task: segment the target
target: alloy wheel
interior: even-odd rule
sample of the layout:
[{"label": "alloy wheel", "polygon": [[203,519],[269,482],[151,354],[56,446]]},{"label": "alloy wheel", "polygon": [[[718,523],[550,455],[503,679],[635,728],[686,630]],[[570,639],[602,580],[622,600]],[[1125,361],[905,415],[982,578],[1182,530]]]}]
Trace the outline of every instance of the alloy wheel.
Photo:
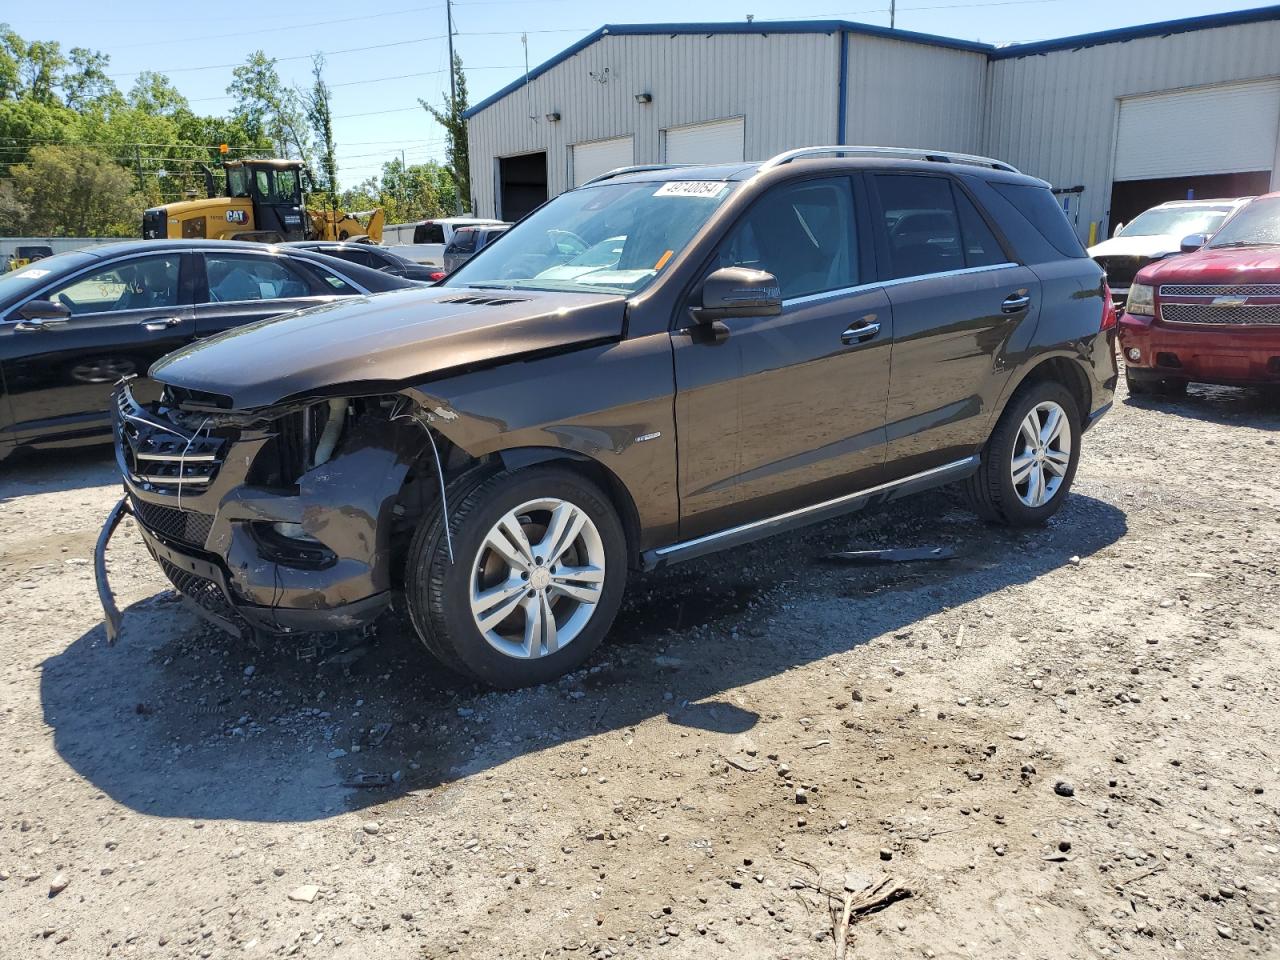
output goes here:
[{"label": "alloy wheel", "polygon": [[1010,467],[1015,492],[1024,505],[1034,508],[1042,507],[1055,497],[1070,466],[1072,450],[1071,428],[1065,410],[1055,401],[1044,401],[1035,405],[1023,419],[1014,446]]},{"label": "alloy wheel", "polygon": [[136,364],[128,358],[106,357],[75,365],[71,370],[71,377],[79,382],[96,383],[116,382],[122,377],[131,375],[136,372]]},{"label": "alloy wheel", "polygon": [[605,553],[603,541],[593,521],[583,509],[563,499],[549,497],[523,503],[501,517],[487,533],[476,556],[470,576],[470,602],[473,619],[482,636],[497,652],[518,659],[535,659],[556,653],[572,642],[590,621],[601,599],[605,575]]}]

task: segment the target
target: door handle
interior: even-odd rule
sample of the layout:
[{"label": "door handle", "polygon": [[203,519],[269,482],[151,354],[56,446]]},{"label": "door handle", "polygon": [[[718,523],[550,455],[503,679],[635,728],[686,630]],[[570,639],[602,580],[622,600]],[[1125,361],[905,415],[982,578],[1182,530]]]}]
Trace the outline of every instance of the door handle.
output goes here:
[{"label": "door handle", "polygon": [[167,318],[154,319],[141,322],[143,329],[149,332],[160,332],[178,325],[182,322],[180,317],[169,317]]},{"label": "door handle", "polygon": [[54,317],[56,318],[46,318],[23,320],[18,321],[14,326],[15,331],[20,332],[42,332],[46,331],[52,327],[65,324],[67,319]]},{"label": "door handle", "polygon": [[840,334],[841,344],[850,345],[868,342],[880,332],[881,326],[875,314],[867,314],[856,323],[851,325]]},{"label": "door handle", "polygon": [[1031,299],[1029,295],[1024,291],[1016,291],[1004,299],[1001,309],[1005,313],[1010,314],[1019,312],[1025,309],[1029,306]]}]

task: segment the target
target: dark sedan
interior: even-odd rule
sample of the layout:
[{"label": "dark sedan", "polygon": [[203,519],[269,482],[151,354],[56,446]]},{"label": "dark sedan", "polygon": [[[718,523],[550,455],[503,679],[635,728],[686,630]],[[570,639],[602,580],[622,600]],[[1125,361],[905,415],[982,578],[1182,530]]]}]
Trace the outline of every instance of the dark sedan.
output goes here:
[{"label": "dark sedan", "polygon": [[[130,241],[60,254],[0,276],[0,460],[20,447],[45,448],[109,440],[108,406],[112,384],[127,375],[143,376],[156,359],[191,342],[235,326],[341,298],[414,286],[413,281],[306,250],[221,241]],[[138,385],[147,392],[149,381]]]},{"label": "dark sedan", "polygon": [[291,249],[302,249],[320,253],[408,279],[426,282],[432,282],[443,278],[443,272],[414,262],[373,244],[363,243],[343,243],[328,241],[296,241],[284,245]]}]

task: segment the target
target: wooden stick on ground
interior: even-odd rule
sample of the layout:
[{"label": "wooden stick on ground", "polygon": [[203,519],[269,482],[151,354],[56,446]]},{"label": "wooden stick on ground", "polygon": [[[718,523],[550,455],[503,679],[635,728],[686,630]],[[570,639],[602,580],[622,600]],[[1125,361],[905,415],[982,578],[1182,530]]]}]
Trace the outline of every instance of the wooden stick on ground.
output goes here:
[{"label": "wooden stick on ground", "polygon": [[853,892],[845,892],[842,914],[835,930],[836,948],[835,960],[845,960],[847,952],[849,931],[853,906]]}]

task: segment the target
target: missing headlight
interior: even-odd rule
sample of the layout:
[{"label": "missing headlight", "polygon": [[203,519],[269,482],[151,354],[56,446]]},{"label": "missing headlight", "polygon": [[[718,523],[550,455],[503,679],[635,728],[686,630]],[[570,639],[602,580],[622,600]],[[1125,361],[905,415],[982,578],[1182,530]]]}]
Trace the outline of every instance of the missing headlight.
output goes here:
[{"label": "missing headlight", "polygon": [[286,522],[252,522],[249,527],[262,555],[266,559],[287,566],[306,569],[323,569],[333,565],[337,560],[336,554],[322,543],[304,531],[301,524]]}]

